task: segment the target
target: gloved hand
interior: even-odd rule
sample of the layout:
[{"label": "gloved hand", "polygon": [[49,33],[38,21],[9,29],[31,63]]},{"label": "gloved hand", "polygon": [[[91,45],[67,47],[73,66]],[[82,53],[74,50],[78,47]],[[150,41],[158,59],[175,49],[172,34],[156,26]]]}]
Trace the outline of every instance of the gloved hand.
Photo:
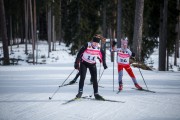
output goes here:
[{"label": "gloved hand", "polygon": [[108,68],[106,64],[103,64],[104,69],[107,69]]},{"label": "gloved hand", "polygon": [[113,47],[118,43],[116,41],[112,41],[112,47]]},{"label": "gloved hand", "polygon": [[98,56],[97,58],[101,64],[102,61]]},{"label": "gloved hand", "polygon": [[130,56],[135,57],[135,53],[132,52],[132,55]]},{"label": "gloved hand", "polygon": [[79,70],[79,63],[77,62],[74,63],[74,68],[78,70]]}]

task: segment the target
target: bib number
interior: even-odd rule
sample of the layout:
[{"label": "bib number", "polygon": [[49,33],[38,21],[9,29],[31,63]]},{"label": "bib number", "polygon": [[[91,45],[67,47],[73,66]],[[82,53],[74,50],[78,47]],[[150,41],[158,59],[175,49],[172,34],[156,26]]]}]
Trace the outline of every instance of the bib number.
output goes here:
[{"label": "bib number", "polygon": [[91,61],[95,61],[95,56],[88,56],[87,59]]},{"label": "bib number", "polygon": [[129,64],[129,58],[124,58],[118,57],[118,63],[127,64]]}]

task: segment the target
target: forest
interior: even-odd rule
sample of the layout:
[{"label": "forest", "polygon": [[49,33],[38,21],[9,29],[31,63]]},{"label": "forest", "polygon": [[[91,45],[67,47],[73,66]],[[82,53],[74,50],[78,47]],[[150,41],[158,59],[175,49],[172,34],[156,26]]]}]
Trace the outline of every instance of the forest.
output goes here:
[{"label": "forest", "polygon": [[[75,55],[82,45],[91,40],[95,34],[101,34],[104,38],[110,39],[110,43],[115,40],[117,40],[117,46],[121,46],[121,39],[128,38],[129,46],[136,54],[136,60],[143,62],[153,53],[154,48],[159,47],[159,71],[167,71],[169,66],[169,61],[168,57],[174,54],[174,65],[177,65],[177,58],[179,58],[180,28],[180,0],[108,0],[0,0],[0,42],[2,42],[2,46],[0,46],[3,51],[3,55],[0,59],[3,60],[4,65],[10,65],[9,48],[11,46],[21,44],[25,44],[25,54],[28,54],[27,44],[31,44],[34,58],[34,52],[37,48],[36,47],[38,40],[46,41],[49,47],[48,52],[54,51],[56,50],[54,45],[56,42],[65,43],[67,47],[71,46],[70,52],[69,54]],[[106,50],[106,43],[104,47]]]}]

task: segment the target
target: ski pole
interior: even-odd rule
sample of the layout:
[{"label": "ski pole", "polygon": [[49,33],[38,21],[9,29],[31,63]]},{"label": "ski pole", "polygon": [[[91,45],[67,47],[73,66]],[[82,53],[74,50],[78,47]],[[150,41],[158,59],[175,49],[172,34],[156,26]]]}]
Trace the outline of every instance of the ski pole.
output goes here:
[{"label": "ski pole", "polygon": [[98,84],[99,82],[100,81],[105,69],[104,69],[102,73],[101,74],[100,79],[99,77]]},{"label": "ski pole", "polygon": [[114,60],[113,62],[113,93],[114,91]]},{"label": "ski pole", "polygon": [[144,78],[141,71],[139,66],[140,66],[138,61],[138,68],[143,80],[146,86],[146,87],[148,91],[148,88]]},{"label": "ski pole", "polygon": [[101,68],[101,64],[100,62],[99,74],[99,79],[100,77]]},{"label": "ski pole", "polygon": [[139,67],[138,66],[139,70],[139,71],[142,77],[148,91],[148,88],[143,76]]},{"label": "ski pole", "polygon": [[[100,77],[97,83],[99,83],[99,81],[100,81],[105,69],[104,68],[103,72],[102,72]],[[93,92],[90,96],[89,94],[89,97],[92,97]]]},{"label": "ski pole", "polygon": [[74,71],[75,70],[75,68],[63,82],[59,87],[58,85],[58,87],[51,97],[49,97],[49,99],[50,101],[53,97],[64,84],[66,81],[71,75]]}]

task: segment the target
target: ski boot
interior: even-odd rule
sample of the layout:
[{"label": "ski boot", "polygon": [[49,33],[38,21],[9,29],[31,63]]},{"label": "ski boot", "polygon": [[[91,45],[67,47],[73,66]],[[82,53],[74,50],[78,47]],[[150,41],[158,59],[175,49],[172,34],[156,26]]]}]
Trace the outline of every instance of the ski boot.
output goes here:
[{"label": "ski boot", "polygon": [[134,84],[137,89],[142,90],[142,87],[137,83]]},{"label": "ski boot", "polygon": [[105,99],[97,93],[94,94],[96,100],[100,100],[104,101]]},{"label": "ski boot", "polygon": [[119,86],[118,90],[121,91],[123,88],[123,84],[119,84]]},{"label": "ski boot", "polygon": [[77,93],[76,98],[81,98],[82,94],[82,92],[78,92],[78,95]]},{"label": "ski boot", "polygon": [[77,81],[73,80],[69,82],[69,85],[73,84]]}]

